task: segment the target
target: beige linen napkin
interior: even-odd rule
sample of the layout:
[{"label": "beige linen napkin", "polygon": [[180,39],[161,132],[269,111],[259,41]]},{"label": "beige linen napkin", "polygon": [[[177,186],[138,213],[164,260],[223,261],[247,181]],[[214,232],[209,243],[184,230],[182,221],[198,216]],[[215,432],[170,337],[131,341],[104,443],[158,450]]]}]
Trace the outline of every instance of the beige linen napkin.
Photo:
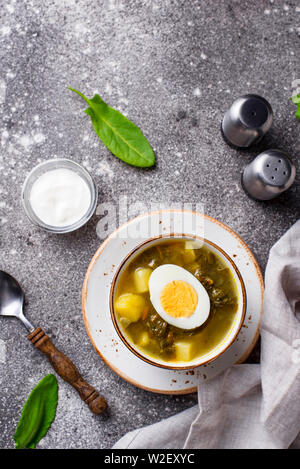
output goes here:
[{"label": "beige linen napkin", "polygon": [[127,434],[117,442],[114,448],[172,449],[237,448],[288,448],[291,444],[293,448],[300,448],[300,301],[300,219],[271,249],[265,276],[265,288],[261,337],[261,365],[235,365],[218,376],[206,382],[198,383],[198,405],[172,417],[150,426],[139,429]]}]

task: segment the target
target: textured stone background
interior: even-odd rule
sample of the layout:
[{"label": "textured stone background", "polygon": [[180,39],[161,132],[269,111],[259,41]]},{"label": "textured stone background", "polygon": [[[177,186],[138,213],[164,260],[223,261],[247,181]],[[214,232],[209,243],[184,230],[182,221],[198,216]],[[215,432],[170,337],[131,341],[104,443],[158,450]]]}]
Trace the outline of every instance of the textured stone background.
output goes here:
[{"label": "textured stone background", "polygon": [[[0,181],[0,238],[1,268],[16,276],[26,291],[27,302],[26,313],[32,322],[45,328],[59,347],[74,360],[88,381],[108,397],[110,405],[110,417],[94,417],[69,386],[59,379],[60,397],[56,419],[51,430],[39,446],[47,448],[108,448],[127,431],[169,416],[194,404],[196,396],[180,397],[156,395],[137,389],[123,381],[104,365],[92,347],[84,328],[80,307],[82,282],[86,268],[100,241],[96,234],[97,214],[88,225],[74,234],[62,236],[50,235],[32,226],[24,215],[20,202],[21,186],[26,175],[37,162],[56,157],[67,157],[85,165],[93,174],[99,190],[99,201],[117,201],[120,195],[127,195],[130,201],[203,202],[206,213],[228,224],[247,242],[264,269],[271,246],[299,217],[299,187],[296,183],[291,190],[273,202],[261,203],[249,199],[240,187],[240,174],[243,168],[260,149],[276,146],[287,151],[298,166],[300,124],[294,117],[295,106],[288,100],[292,93],[292,80],[299,78],[300,7],[297,1],[262,0],[210,1],[158,0],[153,1],[97,0],[0,0],[0,110],[1,114]],[[15,320],[0,319],[0,448],[13,447],[13,435],[25,400],[34,385],[51,369],[46,360],[27,343],[25,328]],[[83,113],[84,103],[67,89],[68,84],[91,96],[96,90],[106,100],[138,124],[153,145],[157,155],[157,167],[152,170],[140,170],[127,166],[112,156],[94,134],[88,117]],[[274,127],[260,148],[241,153],[229,148],[222,140],[219,129],[222,115],[235,97],[246,92],[259,92],[271,101],[275,115]],[[257,361],[258,347],[250,360]]]}]

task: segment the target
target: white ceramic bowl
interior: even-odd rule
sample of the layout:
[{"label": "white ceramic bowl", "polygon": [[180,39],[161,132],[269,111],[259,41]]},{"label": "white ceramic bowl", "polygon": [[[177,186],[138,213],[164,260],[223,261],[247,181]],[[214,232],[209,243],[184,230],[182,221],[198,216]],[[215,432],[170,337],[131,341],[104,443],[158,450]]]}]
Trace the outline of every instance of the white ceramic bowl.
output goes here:
[{"label": "white ceramic bowl", "polygon": [[[113,279],[110,294],[110,308],[112,321],[117,332],[122,341],[129,349],[133,353],[142,360],[148,363],[159,367],[176,370],[191,369],[210,362],[216,359],[226,351],[234,341],[240,330],[244,320],[246,309],[246,291],[242,277],[238,269],[233,261],[219,246],[208,240],[200,237],[181,234],[161,236],[155,238],[151,238],[139,245],[129,253],[121,263]],[[196,358],[189,362],[168,362],[151,357],[141,351],[123,332],[114,309],[114,299],[117,285],[121,275],[128,264],[130,262],[145,249],[161,242],[162,239],[170,239],[174,240],[178,239],[193,240],[197,240],[201,242],[221,258],[226,264],[230,270],[234,278],[237,287],[238,295],[238,308],[235,319],[230,331],[222,342],[208,353]]]}]

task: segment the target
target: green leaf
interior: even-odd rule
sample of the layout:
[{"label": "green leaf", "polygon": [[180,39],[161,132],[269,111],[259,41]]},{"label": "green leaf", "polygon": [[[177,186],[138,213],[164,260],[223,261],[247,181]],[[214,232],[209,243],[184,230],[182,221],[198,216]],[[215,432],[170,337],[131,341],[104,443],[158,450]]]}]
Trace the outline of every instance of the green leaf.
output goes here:
[{"label": "green leaf", "polygon": [[45,376],[31,392],[23,408],[20,421],[19,421],[14,438],[16,445],[16,449],[35,448],[36,444],[46,435],[55,417],[58,399],[58,385],[56,377],[50,373],[49,375]]},{"label": "green leaf", "polygon": [[70,87],[68,88],[82,97],[89,106],[84,112],[89,115],[92,121],[94,129],[98,136],[106,146],[113,154],[126,163],[134,166],[143,167],[149,167],[155,165],[155,156],[151,146],[138,127],[119,112],[105,103],[97,93],[91,100],[87,98],[80,92]]},{"label": "green leaf", "polygon": [[297,105],[297,110],[295,114],[298,119],[300,120],[300,94],[293,96],[289,99],[291,99],[293,103]]}]

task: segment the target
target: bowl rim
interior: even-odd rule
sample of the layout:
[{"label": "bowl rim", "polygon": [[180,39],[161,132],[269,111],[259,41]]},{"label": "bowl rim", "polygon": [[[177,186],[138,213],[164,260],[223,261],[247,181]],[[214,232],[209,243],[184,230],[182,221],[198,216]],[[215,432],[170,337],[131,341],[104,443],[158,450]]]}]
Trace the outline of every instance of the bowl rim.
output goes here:
[{"label": "bowl rim", "polygon": [[[207,364],[214,361],[218,358],[232,345],[240,331],[244,321],[247,307],[247,300],[246,291],[243,279],[238,268],[233,260],[225,251],[216,244],[205,238],[194,234],[180,233],[169,233],[149,238],[138,245],[134,248],[123,258],[116,271],[113,278],[110,289],[109,305],[111,318],[115,329],[118,335],[126,347],[140,359],[149,364],[154,366],[171,370],[190,370]],[[213,247],[224,256],[226,260],[234,270],[236,274],[240,284],[242,296],[239,302],[242,302],[242,311],[238,327],[237,328],[229,343],[224,348],[220,347],[220,352],[212,358],[196,363],[177,366],[157,362],[139,352],[136,348],[133,347],[121,331],[116,318],[113,302],[113,298],[118,277],[123,267],[134,254],[146,245],[154,241],[161,239],[180,239],[178,238],[184,239],[185,238],[198,240]]]}]

